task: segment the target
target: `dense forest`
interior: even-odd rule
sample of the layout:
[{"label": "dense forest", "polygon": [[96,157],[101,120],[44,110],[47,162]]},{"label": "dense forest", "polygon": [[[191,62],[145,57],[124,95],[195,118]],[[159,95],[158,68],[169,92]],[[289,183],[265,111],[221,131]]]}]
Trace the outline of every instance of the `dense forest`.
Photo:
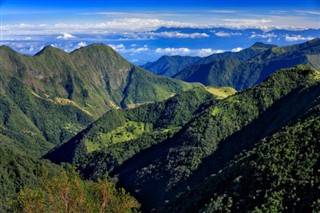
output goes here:
[{"label": "dense forest", "polygon": [[[161,77],[130,63],[109,47],[101,44],[94,44],[68,53],[53,47],[46,47],[34,56],[22,55],[5,46],[0,46],[0,169],[0,212],[162,212],[320,212],[320,154],[320,103],[319,38],[301,44],[283,47],[258,43],[239,52],[229,52],[203,57],[164,57],[158,62],[148,64]],[[190,83],[180,81],[190,77]]]},{"label": "dense forest", "polygon": [[[107,114],[68,142],[50,152],[46,157],[56,162],[72,162],[79,170],[83,177],[95,180],[107,172],[119,178],[119,184],[134,194],[142,203],[142,209],[146,211],[163,206],[165,202],[173,202],[178,195],[185,191],[198,187],[196,183],[203,181],[223,168],[244,150],[250,150],[264,138],[271,136],[286,126],[296,122],[303,116],[319,104],[319,72],[303,65],[293,68],[282,70],[272,75],[265,81],[254,87],[223,99],[219,99],[212,97],[204,103],[199,102],[200,109],[196,104],[191,108],[177,108],[175,116],[169,115],[170,120],[166,125],[165,121],[169,117],[162,117],[164,111],[154,110],[160,106],[156,104],[145,105],[134,109],[124,111],[125,115],[118,110]],[[174,106],[186,106],[186,102],[193,103],[191,97],[195,97],[194,90],[182,94],[170,99],[163,104],[166,113],[175,111],[170,104],[175,99],[182,103]],[[190,115],[190,109],[193,111],[198,108],[197,113],[193,116],[187,116],[185,122],[179,122],[175,124],[175,119],[183,115]],[[140,127],[145,129],[141,136],[137,127],[132,126],[132,121],[144,122]],[[99,144],[92,153],[92,141],[110,144],[103,148]],[[130,139],[131,135],[122,136],[129,129],[139,135],[136,139]],[[69,157],[69,159],[60,159],[65,155]],[[175,128],[168,130],[168,125]],[[291,106],[296,106],[289,110],[287,109]],[[115,126],[115,120],[120,123]],[[111,136],[116,141],[111,141]],[[177,128],[180,124],[183,128]]]}]

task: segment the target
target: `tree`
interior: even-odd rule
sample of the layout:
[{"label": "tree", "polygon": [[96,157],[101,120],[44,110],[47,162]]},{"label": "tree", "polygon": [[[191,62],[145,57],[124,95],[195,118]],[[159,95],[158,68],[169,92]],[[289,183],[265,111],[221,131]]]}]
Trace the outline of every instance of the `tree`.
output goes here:
[{"label": "tree", "polygon": [[98,213],[111,212],[124,213],[137,211],[140,207],[139,203],[123,189],[116,189],[114,182],[113,184],[107,176],[105,178],[96,182],[90,181],[85,181],[80,178],[78,174],[72,167],[67,170],[64,170],[58,175],[51,178],[46,175],[42,176],[41,188],[33,189],[26,187],[19,192],[17,201],[12,203],[12,207],[14,211],[25,213],[40,213],[44,212],[53,213],[57,213],[100,212]]}]

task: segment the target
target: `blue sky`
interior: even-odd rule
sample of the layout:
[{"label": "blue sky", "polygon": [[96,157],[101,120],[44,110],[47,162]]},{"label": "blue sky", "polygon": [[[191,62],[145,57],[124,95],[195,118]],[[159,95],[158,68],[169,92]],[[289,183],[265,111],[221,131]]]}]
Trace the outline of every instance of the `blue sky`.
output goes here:
[{"label": "blue sky", "polygon": [[[276,29],[300,30],[309,28],[320,29],[320,0],[303,0],[299,1],[287,0],[199,0],[96,0],[85,1],[79,0],[0,0],[2,22],[1,27],[1,44],[8,45],[20,52],[27,54],[33,54],[46,45],[52,45],[68,51],[93,43],[104,43],[112,46],[132,62],[143,63],[147,60],[154,60],[161,54],[173,54],[196,55],[203,56],[216,52],[246,47],[255,41],[274,42],[279,45],[290,43],[302,42],[318,36],[317,32],[287,33],[276,36],[266,32]],[[264,35],[257,31],[256,35],[235,31],[248,28],[263,30]],[[161,27],[174,27],[177,29],[160,32],[154,31]],[[222,27],[235,30],[228,32],[211,30],[218,27]],[[194,28],[191,31],[184,28]]]}]

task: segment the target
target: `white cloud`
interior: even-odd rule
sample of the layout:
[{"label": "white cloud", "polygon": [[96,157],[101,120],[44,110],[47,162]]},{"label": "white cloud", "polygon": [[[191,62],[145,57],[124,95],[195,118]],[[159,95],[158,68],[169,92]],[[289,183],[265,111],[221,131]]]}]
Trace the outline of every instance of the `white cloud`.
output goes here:
[{"label": "white cloud", "polygon": [[314,39],[314,37],[304,37],[301,35],[296,35],[288,36],[290,35],[285,35],[285,40],[289,42],[301,41],[305,41]]},{"label": "white cloud", "polygon": [[117,18],[121,18],[125,17],[132,18],[153,18],[158,17],[156,18],[163,17],[179,17],[184,16],[186,15],[182,13],[178,13],[175,11],[171,13],[170,12],[164,13],[157,11],[153,11],[135,12],[127,12],[111,11],[107,11],[103,12],[96,12],[82,13],[82,15],[103,15],[108,17]]},{"label": "white cloud", "polygon": [[29,41],[17,41],[13,42],[3,42],[3,44],[9,46],[15,50],[21,53],[26,54],[34,54],[34,53],[39,51],[44,48],[42,47],[44,46],[40,46],[37,42]]},{"label": "white cloud", "polygon": [[79,42],[76,46],[75,48],[77,48],[75,49],[83,47],[87,46],[86,42]]},{"label": "white cloud", "polygon": [[258,19],[242,19],[237,18],[233,19],[224,19],[221,21],[225,22],[225,25],[230,27],[239,28],[243,28],[256,27],[262,29],[268,29],[268,25],[273,22],[272,21],[271,19],[264,19],[266,18]]},{"label": "white cloud", "polygon": [[300,14],[312,15],[316,15],[319,16],[320,15],[320,11],[318,10],[319,11],[315,10],[311,11],[312,10],[296,10],[295,12],[299,13]]},{"label": "white cloud", "polygon": [[236,11],[232,10],[210,10],[207,12],[217,13],[228,14],[232,13],[236,13]]},{"label": "white cloud", "polygon": [[217,32],[213,31],[210,32],[213,32],[216,36],[221,37],[225,37],[236,36],[240,36],[243,34],[241,33],[234,33],[230,32],[230,33],[222,31]]},{"label": "white cloud", "polygon": [[155,51],[155,53],[163,55],[188,55],[197,56],[201,56],[201,57],[210,55],[216,53],[221,53],[226,51],[224,50],[214,50],[210,48],[195,49],[183,48],[157,48]]},{"label": "white cloud", "polygon": [[143,45],[145,46],[136,49],[132,48],[128,50],[128,52],[135,53],[139,53],[144,52],[149,50],[148,46],[147,45]]},{"label": "white cloud", "polygon": [[155,36],[171,38],[193,38],[191,39],[198,38],[204,38],[209,37],[209,35],[205,33],[184,33],[173,31],[175,32],[149,32],[145,33],[146,35]]},{"label": "white cloud", "polygon": [[109,44],[110,47],[117,51],[119,51],[125,49],[125,46],[122,44],[115,45]]},{"label": "white cloud", "polygon": [[75,36],[74,36],[68,33],[64,33],[62,36],[58,36],[57,39],[72,39],[77,37]]},{"label": "white cloud", "polygon": [[219,37],[229,37],[230,35],[230,33],[225,32],[221,31],[220,32],[216,32],[215,35]]},{"label": "white cloud", "polygon": [[190,24],[174,21],[170,21],[157,19],[153,19],[147,18],[148,19],[138,18],[125,18],[123,19],[114,19],[114,20],[102,23],[96,24],[92,27],[98,28],[111,29],[121,31],[144,31],[153,30],[163,26],[166,27],[182,27],[193,26]]},{"label": "white cloud", "polygon": [[[44,24],[30,24],[26,23],[16,24],[7,24],[2,26],[4,35],[23,35],[27,36],[36,35],[53,35],[59,32],[69,32],[59,36],[60,39],[70,39],[73,34],[89,34],[93,35],[98,34],[113,34],[145,32],[155,30],[161,27],[175,27],[180,28],[185,27],[202,28],[225,27],[241,29],[246,28],[256,28],[265,30],[276,29],[293,29],[320,28],[319,21],[316,17],[290,15],[292,16],[267,15],[247,14],[248,17],[255,17],[253,18],[229,18],[213,17],[208,25],[208,17],[204,14],[205,21],[194,23],[187,21],[183,22],[172,18],[171,20],[146,17],[120,18],[111,19],[110,21],[102,22],[86,22],[81,18],[78,23],[66,23]],[[203,33],[183,35],[188,33],[166,34],[164,32],[162,36],[199,37],[203,37],[210,36]],[[317,11],[309,11],[309,13],[317,13]]]},{"label": "white cloud", "polygon": [[267,42],[270,43],[272,43],[272,38],[268,38]]},{"label": "white cloud", "polygon": [[195,50],[195,55],[200,56],[207,56],[212,54],[221,53],[225,52],[225,50],[219,50],[221,49],[215,50],[214,50],[210,48],[205,48],[201,49]]},{"label": "white cloud", "polygon": [[191,53],[191,50],[188,48],[157,48],[155,52],[158,54],[162,54],[177,55],[186,55]]},{"label": "white cloud", "polygon": [[272,33],[257,34],[256,35],[254,31],[253,34],[248,38],[275,38],[278,36],[276,34]]},{"label": "white cloud", "polygon": [[244,49],[240,47],[236,47],[238,48],[234,48],[230,51],[233,52],[238,52]]},{"label": "white cloud", "polygon": [[148,45],[143,45],[142,47],[134,48],[130,48],[128,49],[124,46],[126,45],[121,44],[115,45],[110,44],[108,45],[116,51],[122,53],[127,53],[136,54],[148,51],[149,50]]},{"label": "white cloud", "polygon": [[[180,55],[185,56],[183,55],[198,56],[203,57],[208,56],[213,54],[217,54],[227,52],[227,50],[219,49],[206,48],[198,49],[181,48],[171,48],[167,47],[169,48],[158,48],[154,51],[158,54],[163,55]],[[238,52],[244,49],[240,47],[237,47],[230,50],[232,52]]]},{"label": "white cloud", "polygon": [[135,63],[139,61],[139,59],[131,59],[130,61],[133,63]]}]

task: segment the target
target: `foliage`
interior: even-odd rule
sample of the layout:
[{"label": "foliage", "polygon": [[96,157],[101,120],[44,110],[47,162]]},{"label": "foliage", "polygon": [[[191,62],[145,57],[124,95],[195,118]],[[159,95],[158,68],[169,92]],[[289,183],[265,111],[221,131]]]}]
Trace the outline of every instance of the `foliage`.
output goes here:
[{"label": "foliage", "polygon": [[199,61],[200,57],[180,56],[161,56],[158,60],[154,62],[150,62],[146,64],[141,66],[143,68],[155,74],[160,75],[168,76],[172,76],[176,74],[188,66],[195,63]]},{"label": "foliage", "polygon": [[257,43],[249,48],[236,53],[229,53],[227,57],[218,58],[219,54],[215,54],[201,60],[194,64],[187,67],[173,77],[179,79],[189,82],[199,82],[205,85],[214,86],[229,86],[239,90],[246,89],[265,80],[270,75],[279,69],[291,67],[300,64],[306,64],[311,66],[316,69],[320,69],[320,64],[318,63],[320,56],[320,38],[315,39],[302,44],[294,45],[283,47],[275,47],[271,45],[265,45],[261,43]]},{"label": "foliage", "polygon": [[0,146],[0,168],[1,172],[0,179],[0,211],[5,212],[9,211],[9,205],[8,203],[10,199],[16,199],[17,193],[24,187],[28,186],[32,188],[40,186],[39,178],[45,173],[49,175],[53,175],[58,173],[60,169],[59,167],[46,161],[37,160],[17,150],[4,146],[2,143]]},{"label": "foliage", "polygon": [[[52,47],[46,47],[35,56],[22,56],[6,47],[0,47],[0,166],[2,172],[0,176],[0,211],[10,211],[7,199],[17,200],[12,207],[19,212],[128,212],[137,210],[140,205],[122,189],[117,189],[109,178],[104,178],[107,173],[120,179],[118,184],[136,196],[143,204],[142,211],[161,210],[184,212],[188,211],[213,212],[265,212],[319,210],[319,137],[320,76],[319,72],[307,66],[298,66],[280,71],[268,77],[276,69],[298,63],[309,63],[318,67],[319,38],[302,44],[285,47],[275,47],[258,43],[247,49],[238,53],[217,54],[203,59],[197,67],[203,69],[206,75],[199,75],[190,66],[186,76],[198,77],[197,81],[213,82],[235,86],[242,89],[268,78],[258,85],[238,93],[229,88],[207,88],[152,74],[132,65],[111,49],[103,45],[92,45],[77,50],[69,54]],[[58,144],[68,139],[44,156],[56,163],[70,162],[77,166],[80,176],[74,170],[68,171],[37,158],[54,144]],[[40,180],[39,176],[49,173]],[[84,181],[79,176],[90,180]],[[98,120],[91,122],[102,114]],[[90,123],[89,127],[80,130]]]},{"label": "foliage", "polygon": [[211,175],[205,182],[200,184],[191,191],[187,192],[179,197],[175,202],[171,204],[172,209],[166,208],[167,212],[188,212],[202,209],[201,212],[217,212],[223,208],[225,212],[299,212],[304,211],[309,212],[313,211],[315,212],[319,211],[320,181],[319,169],[320,149],[319,139],[320,137],[320,104],[297,122],[286,127],[269,137],[263,139],[258,143],[249,151],[244,151],[235,159],[230,162],[220,171]]},{"label": "foliage", "polygon": [[[0,94],[1,98],[0,121],[0,133],[5,143],[12,143],[26,152],[41,155],[55,145],[60,144],[68,140],[108,110],[121,107],[125,108],[129,105],[142,104],[147,102],[162,101],[179,92],[195,87],[195,85],[168,78],[153,75],[129,63],[111,48],[101,44],[95,44],[75,51],[69,54],[56,48],[48,46],[34,56],[22,55],[5,46],[0,47]],[[25,127],[22,123],[26,123]]]},{"label": "foliage", "polygon": [[160,57],[157,61],[148,63],[142,66],[145,69],[154,73],[158,75],[171,76],[179,75],[178,73],[188,67],[198,64],[205,64],[210,63],[214,61],[219,61],[227,59],[233,59],[246,60],[274,46],[275,45],[269,45],[260,43],[256,43],[251,47],[246,49],[239,52],[228,52],[217,54],[213,54],[207,57],[201,58],[202,57],[179,56],[164,56]]},{"label": "foliage", "polygon": [[1,145],[11,146],[14,149],[23,150],[32,156],[36,156],[40,157],[43,153],[52,148],[52,144],[48,143],[36,126],[31,122],[18,106],[15,105],[11,99],[5,96],[0,93],[0,139]]},{"label": "foliage", "polygon": [[30,123],[32,122],[41,132],[47,141],[54,144],[58,144],[67,140],[74,135],[88,124],[93,121],[91,116],[85,113],[76,107],[70,105],[66,105],[60,104],[44,99],[37,97],[33,95],[29,88],[16,79],[12,79],[9,83],[9,88],[8,95],[28,118]]},{"label": "foliage", "polygon": [[116,189],[114,184],[107,178],[97,181],[99,182],[84,181],[80,178],[74,169],[69,169],[68,172],[64,170],[58,175],[51,178],[47,176],[42,177],[41,187],[33,190],[27,187],[23,188],[18,195],[17,201],[12,204],[15,211],[24,213],[43,212],[61,213],[82,212],[124,212],[132,212],[138,210],[140,204],[132,197],[122,189]]},{"label": "foliage", "polygon": [[195,116],[202,107],[207,107],[203,104],[214,101],[214,97],[201,87],[198,87],[177,95],[165,101],[144,105],[133,109],[125,110],[113,110],[108,112],[99,119],[66,143],[59,146],[47,154],[45,157],[56,163],[67,162],[71,162],[79,164],[90,152],[104,150],[104,152],[111,153],[112,159],[116,158],[119,164],[136,153],[166,139],[176,132],[182,125],[186,123]]},{"label": "foliage", "polygon": [[[178,132],[170,138],[143,151],[130,158],[114,170],[114,174],[118,175],[120,184],[129,190],[136,193],[143,204],[143,208],[147,211],[158,206],[162,206],[165,201],[174,199],[176,195],[202,181],[211,174],[216,172],[224,166],[238,154],[245,149],[249,149],[262,138],[268,136],[287,124],[296,120],[316,104],[319,96],[319,73],[311,68],[303,66],[299,66],[294,68],[282,70],[276,73],[259,85],[218,102],[202,112],[188,123]],[[291,106],[295,106],[291,111],[287,108]]]},{"label": "foliage", "polygon": [[[111,48],[102,44],[93,44],[86,47],[78,49],[69,54],[59,49],[49,46],[46,47],[34,56],[27,56],[21,55],[6,47],[0,47],[0,69],[4,91],[7,91],[7,87],[12,78],[15,78],[33,91],[37,96],[53,100],[57,97],[72,100],[77,107],[88,112],[95,118],[97,118],[107,111],[113,108],[126,106],[120,103],[133,104],[164,100],[174,94],[194,87],[194,85],[177,80],[153,75],[131,64],[122,57]],[[155,92],[152,95],[149,91]]]}]

